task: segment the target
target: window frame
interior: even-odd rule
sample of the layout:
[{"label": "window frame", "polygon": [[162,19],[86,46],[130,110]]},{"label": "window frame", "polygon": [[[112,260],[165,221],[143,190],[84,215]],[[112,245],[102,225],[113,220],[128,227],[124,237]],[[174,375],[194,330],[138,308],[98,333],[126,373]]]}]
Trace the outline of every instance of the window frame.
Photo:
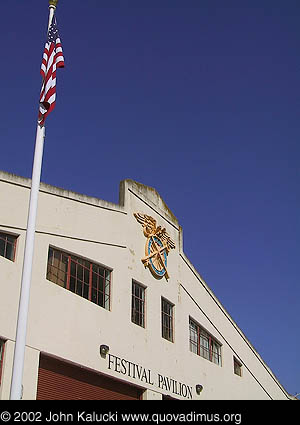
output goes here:
[{"label": "window frame", "polygon": [[[243,371],[242,364],[234,355],[233,358],[233,366],[234,374],[237,376],[242,377],[243,375]],[[239,373],[236,372],[238,371]]]},{"label": "window frame", "polygon": [[[218,366],[222,366],[222,344],[214,337],[204,328],[196,322],[193,318],[189,317],[189,343],[190,351]],[[191,323],[194,327],[194,336],[195,334],[195,329],[197,337],[193,339],[191,333],[192,328]],[[206,345],[203,344],[203,339],[208,344]],[[196,351],[194,350],[196,347]]]},{"label": "window frame", "polygon": [[[132,289],[131,302],[131,322],[143,328],[146,328],[146,286],[145,286],[134,280],[132,280],[132,286],[131,284]],[[135,293],[134,288],[137,287],[142,290],[143,298],[138,297]],[[142,308],[142,311],[135,309],[136,303],[135,305],[135,301],[137,301],[140,307],[141,304]],[[135,314],[139,315],[141,317],[140,324],[139,321],[134,321]]]},{"label": "window frame", "polygon": [[[17,242],[19,235],[14,234],[0,229],[0,240],[3,240],[5,245],[4,252],[4,255],[1,255],[0,253],[0,257],[5,258],[10,261],[15,262],[16,256]],[[7,251],[7,246],[8,244],[12,246],[12,254],[13,252],[12,258],[9,257],[5,255],[5,254]],[[8,242],[8,238],[12,238],[14,239],[13,242],[9,241]]]},{"label": "window frame", "polygon": [[[174,313],[175,309],[175,305],[165,298],[161,296],[161,334],[162,338],[170,342],[174,343],[174,319],[175,315]],[[164,303],[170,307],[171,314],[169,314],[163,309]],[[164,322],[165,324],[164,318],[167,318],[168,324],[171,326],[164,326]]]},{"label": "window frame", "polygon": [[[81,256],[50,245],[48,250],[48,254],[46,276],[47,280],[95,304],[109,311],[111,310],[111,296],[112,274],[112,269]],[[55,257],[55,253],[59,255],[59,260],[57,266],[53,264]],[[94,268],[103,269],[103,275],[101,275],[94,270]],[[54,274],[53,269],[57,271],[56,280],[51,278],[51,274]],[[99,293],[102,293],[103,304],[99,304]],[[103,291],[100,290],[98,285],[102,279],[103,283]],[[82,268],[82,278],[78,277],[78,269]],[[53,251],[52,257],[52,264],[50,264],[50,251]],[[96,287],[93,285],[95,276],[97,276]],[[72,289],[71,284],[72,278],[74,282],[74,290]],[[66,265],[65,270],[60,268],[61,264]],[[81,286],[81,293],[77,293],[77,288]],[[97,301],[92,300],[95,294]],[[64,279],[59,277],[59,274],[64,277]],[[74,267],[76,271],[74,276]],[[58,283],[59,279],[62,284]],[[108,291],[106,292],[107,287],[108,287]]]}]

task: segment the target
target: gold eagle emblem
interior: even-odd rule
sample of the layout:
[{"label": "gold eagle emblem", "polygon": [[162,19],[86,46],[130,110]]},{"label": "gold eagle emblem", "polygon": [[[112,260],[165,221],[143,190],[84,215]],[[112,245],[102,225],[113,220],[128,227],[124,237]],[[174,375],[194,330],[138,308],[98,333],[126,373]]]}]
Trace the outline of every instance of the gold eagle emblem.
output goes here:
[{"label": "gold eagle emblem", "polygon": [[142,226],[144,235],[147,239],[145,247],[145,256],[141,260],[145,267],[149,267],[151,271],[155,276],[160,278],[164,276],[168,279],[169,275],[167,269],[167,257],[170,250],[175,248],[175,244],[165,229],[160,226],[157,226],[156,221],[154,218],[145,214],[137,213],[133,213],[136,219]]}]

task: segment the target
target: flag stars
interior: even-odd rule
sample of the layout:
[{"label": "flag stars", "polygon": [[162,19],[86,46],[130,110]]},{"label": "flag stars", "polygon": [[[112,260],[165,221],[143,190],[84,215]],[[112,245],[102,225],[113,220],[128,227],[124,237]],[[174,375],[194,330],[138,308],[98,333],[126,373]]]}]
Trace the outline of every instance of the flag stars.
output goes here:
[{"label": "flag stars", "polygon": [[57,38],[59,38],[58,29],[56,25],[56,20],[55,18],[51,24],[48,34],[48,42],[52,43],[56,42]]}]

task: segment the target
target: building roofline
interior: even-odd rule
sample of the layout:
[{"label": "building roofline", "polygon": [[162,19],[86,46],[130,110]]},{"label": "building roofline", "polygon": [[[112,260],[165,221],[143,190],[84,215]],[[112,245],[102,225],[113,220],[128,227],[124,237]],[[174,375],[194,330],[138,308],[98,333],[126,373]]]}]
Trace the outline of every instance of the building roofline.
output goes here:
[{"label": "building roofline", "polygon": [[[196,278],[232,325],[237,331],[263,366],[285,394],[287,398],[292,399],[294,398],[288,393],[245,335],[196,269],[185,254],[183,250],[183,231],[181,226],[179,225],[178,220],[157,191],[156,189],[137,182],[131,179],[125,179],[120,182],[119,191],[119,204],[114,203],[100,199],[43,183],[40,184],[40,192],[82,203],[120,213],[127,214],[126,207],[126,191],[127,189],[147,204],[161,215],[174,226],[179,230],[179,254],[182,259],[190,269]],[[0,170],[0,181],[30,189],[31,185],[31,179],[22,177],[11,173]]]},{"label": "building roofline", "polygon": [[[46,193],[51,195],[60,197],[74,201],[114,211],[126,214],[126,212],[123,206],[119,204],[117,204],[94,197],[82,194],[51,185],[41,182],[39,192]],[[19,186],[29,189],[31,188],[31,179],[22,177],[17,175],[0,170],[0,181]]]},{"label": "building roofline", "polygon": [[[272,378],[283,392],[287,398],[290,398],[290,395],[280,382],[276,376],[260,355],[241,329],[231,316],[223,305],[204,280],[190,261],[183,251],[181,251],[180,256],[186,264],[190,269],[196,278],[199,282],[204,288],[224,315],[226,318],[239,334],[259,361],[263,366]],[[180,284],[186,292],[184,285]],[[222,335],[223,339],[225,337]]]}]

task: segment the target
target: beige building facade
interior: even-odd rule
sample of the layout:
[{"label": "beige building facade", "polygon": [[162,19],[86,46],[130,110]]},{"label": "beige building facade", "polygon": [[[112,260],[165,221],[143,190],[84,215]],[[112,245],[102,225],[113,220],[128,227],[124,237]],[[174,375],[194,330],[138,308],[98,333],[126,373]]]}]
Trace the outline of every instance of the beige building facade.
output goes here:
[{"label": "beige building facade", "polygon": [[[23,386],[23,399],[180,399],[184,400],[255,399],[290,399],[289,395],[184,254],[182,245],[183,232],[176,218],[166,205],[156,190],[130,180],[121,181],[119,205],[42,184],[40,188],[29,312]],[[0,171],[0,284],[1,288],[0,309],[0,380],[0,400],[9,399],[12,370],[30,188],[30,180]]]}]

